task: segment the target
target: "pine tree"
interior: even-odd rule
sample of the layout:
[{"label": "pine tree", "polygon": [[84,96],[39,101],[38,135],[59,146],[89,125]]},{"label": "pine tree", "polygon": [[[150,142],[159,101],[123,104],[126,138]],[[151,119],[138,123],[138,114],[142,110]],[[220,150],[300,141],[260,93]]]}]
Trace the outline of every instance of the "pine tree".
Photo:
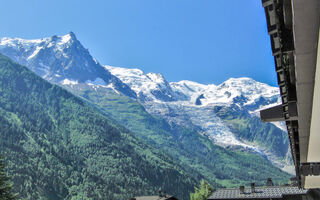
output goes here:
[{"label": "pine tree", "polygon": [[199,188],[195,187],[195,193],[191,193],[190,196],[190,200],[207,200],[207,198],[211,195],[214,190],[214,189],[208,182],[203,179],[202,179],[200,183],[200,184]]},{"label": "pine tree", "polygon": [[7,175],[5,171],[5,166],[3,157],[0,156],[0,200],[12,200],[16,199],[16,195],[12,193],[12,185],[14,185],[10,182],[10,178]]}]

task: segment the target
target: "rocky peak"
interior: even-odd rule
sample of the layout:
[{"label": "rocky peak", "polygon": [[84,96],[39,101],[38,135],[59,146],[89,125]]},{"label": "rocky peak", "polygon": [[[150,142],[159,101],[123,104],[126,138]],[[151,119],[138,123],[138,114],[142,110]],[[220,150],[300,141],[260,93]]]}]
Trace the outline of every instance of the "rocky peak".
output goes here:
[{"label": "rocky peak", "polygon": [[129,96],[135,98],[135,94],[128,86],[124,84],[96,61],[90,54],[88,50],[78,41],[74,33],[72,32],[62,36],[54,36],[47,38],[33,40],[29,40],[17,38],[9,39],[11,38],[2,38],[0,41],[0,53],[4,54],[19,63],[26,66],[37,74],[50,82],[62,84],[65,83],[85,83],[87,82],[94,83],[98,81],[100,85],[107,85],[112,84],[116,90]]}]

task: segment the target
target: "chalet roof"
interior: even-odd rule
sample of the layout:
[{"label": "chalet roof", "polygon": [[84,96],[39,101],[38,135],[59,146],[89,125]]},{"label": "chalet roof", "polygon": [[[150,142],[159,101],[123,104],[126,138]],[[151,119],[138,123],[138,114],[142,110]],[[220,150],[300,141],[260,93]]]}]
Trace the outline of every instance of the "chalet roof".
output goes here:
[{"label": "chalet roof", "polygon": [[133,199],[138,200],[179,200],[173,196],[169,196],[171,195],[165,197],[153,196],[142,196],[133,198]]},{"label": "chalet roof", "polygon": [[279,198],[283,198],[283,196],[288,195],[301,195],[306,194],[308,190],[300,189],[298,187],[288,186],[270,186],[268,187],[256,187],[255,189],[256,193],[252,193],[250,188],[244,190],[244,194],[240,194],[240,190],[239,188],[229,189],[219,189],[212,194],[208,199],[209,200],[217,200],[238,199],[262,199]]}]

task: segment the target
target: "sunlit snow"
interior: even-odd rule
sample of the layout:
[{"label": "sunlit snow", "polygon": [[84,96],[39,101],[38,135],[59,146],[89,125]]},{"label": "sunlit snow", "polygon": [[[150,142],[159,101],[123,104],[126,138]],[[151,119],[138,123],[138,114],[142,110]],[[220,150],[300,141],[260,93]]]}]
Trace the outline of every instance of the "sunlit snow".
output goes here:
[{"label": "sunlit snow", "polygon": [[85,82],[89,85],[95,85],[106,86],[105,80],[104,82],[101,78],[96,78],[94,81],[88,80]]},{"label": "sunlit snow", "polygon": [[59,83],[63,84],[61,85],[73,85],[78,84],[78,81],[71,80],[67,79],[65,79]]},{"label": "sunlit snow", "polygon": [[[139,97],[143,97],[143,101],[141,102],[150,114],[164,118],[170,123],[174,123],[182,125],[187,128],[194,125],[201,128],[199,131],[200,134],[208,136],[215,144],[226,147],[232,146],[241,148],[252,151],[265,156],[273,160],[280,167],[285,166],[276,160],[273,155],[263,150],[258,145],[239,140],[221,119],[215,115],[213,108],[216,106],[229,106],[234,105],[241,109],[246,106],[249,112],[254,116],[258,116],[260,110],[280,103],[279,93],[279,89],[246,77],[240,78],[231,78],[218,85],[210,84],[206,85],[191,81],[186,80],[168,83],[161,74],[149,73],[145,74],[142,70],[108,66],[104,67],[135,91]],[[261,99],[279,100],[273,104],[256,108]],[[166,101],[159,99],[159,94],[168,96],[172,101]],[[285,130],[285,126],[280,123],[273,123],[282,130]],[[240,98],[239,102],[234,102],[236,98]],[[198,98],[198,105],[196,102]]]}]

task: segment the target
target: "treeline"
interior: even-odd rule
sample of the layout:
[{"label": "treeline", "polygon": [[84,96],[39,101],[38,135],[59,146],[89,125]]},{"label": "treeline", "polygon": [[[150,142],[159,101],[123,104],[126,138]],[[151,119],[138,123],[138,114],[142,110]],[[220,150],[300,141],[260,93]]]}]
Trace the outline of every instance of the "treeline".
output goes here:
[{"label": "treeline", "polygon": [[[137,102],[125,96],[116,94],[105,88],[92,88],[84,84],[67,87],[67,89],[82,97],[101,111],[133,132],[138,137],[142,139],[151,146],[155,147],[168,154],[176,160],[194,177],[199,181],[203,178],[215,187],[237,187],[242,184],[245,185],[255,181],[257,185],[263,185],[268,177],[272,177],[277,184],[283,184],[288,182],[290,175],[283,172],[278,168],[272,165],[272,163],[258,155],[225,148],[215,145],[206,137],[201,135],[195,130],[187,129],[173,123],[169,124],[163,119],[156,118],[147,113],[143,106]],[[243,126],[248,125],[244,122]]]},{"label": "treeline", "polygon": [[187,199],[197,180],[188,174],[175,160],[137,139],[126,129],[113,123],[94,108],[60,87],[53,85],[37,76],[26,68],[14,63],[7,58],[0,55],[0,149],[7,159],[8,167],[8,172],[12,177],[14,184],[14,191],[19,193],[22,199],[126,199],[132,196],[154,194],[160,187],[182,199]]}]

